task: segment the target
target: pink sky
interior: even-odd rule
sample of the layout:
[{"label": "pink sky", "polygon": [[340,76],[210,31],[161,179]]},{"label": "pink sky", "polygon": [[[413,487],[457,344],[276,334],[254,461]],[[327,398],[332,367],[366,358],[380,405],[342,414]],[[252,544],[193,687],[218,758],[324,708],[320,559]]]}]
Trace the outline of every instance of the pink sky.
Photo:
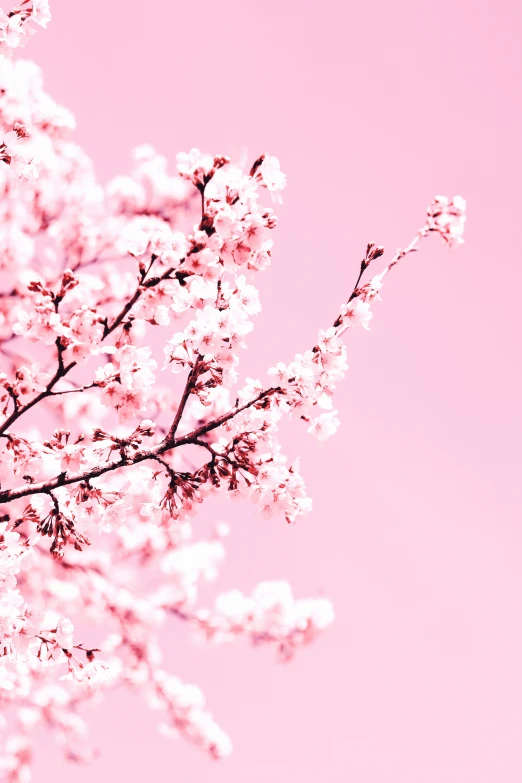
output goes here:
[{"label": "pink sky", "polygon": [[182,678],[200,684],[217,719],[235,742],[231,760],[215,765],[186,744],[169,742],[156,734],[156,717],[130,694],[115,695],[91,718],[104,753],[92,768],[69,768],[43,734],[35,769],[35,781],[96,781],[216,783],[514,783],[522,781],[522,591],[520,502],[521,266],[518,233],[521,207],[520,6],[514,2],[373,0],[364,3],[221,0],[134,2],[127,0],[52,0],[52,25],[32,41],[25,54],[43,65],[48,90],[77,115],[79,140],[94,159],[102,180],[127,170],[132,147],[147,140],[170,158],[194,145],[213,153],[234,154],[244,148],[252,161],[264,150],[278,156],[289,180],[276,237],[274,263],[261,280],[264,309],[241,366],[246,375],[262,376],[263,369],[311,345],[319,327],[328,325],[355,281],[359,259],[368,239],[384,244],[390,253],[411,239],[433,194],[463,194],[469,203],[466,245],[450,254],[436,237],[390,277],[368,333],[356,331],[349,341],[349,375],[336,400],[343,426],[337,436],[320,449],[297,423],[285,432],[288,455],[302,454],[302,469],[315,502],[313,513],[296,527],[254,516],[254,507],[223,504],[206,512],[231,521],[233,531],[221,586],[249,589],[260,579],[288,577],[299,595],[327,594],[336,603],[335,627],[287,668],[275,663],[267,652],[243,647],[197,648],[175,624],[165,639],[168,666]]}]

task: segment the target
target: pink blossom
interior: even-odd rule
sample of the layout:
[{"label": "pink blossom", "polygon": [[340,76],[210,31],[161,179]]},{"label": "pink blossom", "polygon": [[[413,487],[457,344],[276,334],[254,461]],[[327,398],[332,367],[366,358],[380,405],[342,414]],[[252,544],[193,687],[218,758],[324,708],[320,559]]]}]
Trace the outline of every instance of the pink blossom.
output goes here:
[{"label": "pink blossom", "polygon": [[46,28],[48,23],[51,21],[51,17],[48,0],[32,0],[32,9],[31,16],[34,21],[42,27]]},{"label": "pink blossom", "polygon": [[466,201],[460,196],[456,196],[451,200],[444,196],[436,196],[428,209],[428,214],[427,229],[439,233],[449,246],[454,246],[462,243],[465,223],[466,219]]},{"label": "pink blossom", "polygon": [[62,618],[58,623],[56,627],[55,637],[58,645],[63,648],[68,649],[73,646],[73,641],[74,627],[71,621],[66,618]]},{"label": "pink blossom", "polygon": [[286,175],[280,169],[280,164],[278,158],[274,156],[264,156],[256,172],[256,176],[261,182],[270,192],[276,202],[281,203],[282,199],[280,193],[286,186]]},{"label": "pink blossom", "polygon": [[369,330],[369,323],[373,315],[370,309],[370,305],[369,301],[365,301],[358,297],[356,297],[346,305],[342,305],[340,312],[345,324],[352,326],[356,326],[360,325]]},{"label": "pink blossom", "polygon": [[68,471],[72,473],[78,472],[80,470],[83,454],[82,449],[73,445],[68,446],[64,446],[60,453],[61,459],[61,468],[64,472]]},{"label": "pink blossom", "polygon": [[28,34],[25,26],[23,17],[20,13],[16,14],[9,18],[5,12],[0,9],[0,49],[13,49],[23,45]]},{"label": "pink blossom", "polygon": [[320,415],[313,419],[307,431],[315,436],[316,436],[319,441],[324,441],[336,433],[340,423],[337,417],[337,411],[330,411],[319,414]]}]

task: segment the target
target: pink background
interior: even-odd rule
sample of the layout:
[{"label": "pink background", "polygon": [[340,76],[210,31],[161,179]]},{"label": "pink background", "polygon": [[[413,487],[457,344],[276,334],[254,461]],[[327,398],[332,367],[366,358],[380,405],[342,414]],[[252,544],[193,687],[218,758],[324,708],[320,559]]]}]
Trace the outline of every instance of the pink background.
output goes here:
[{"label": "pink background", "polygon": [[35,781],[147,780],[220,783],[441,783],[519,783],[522,779],[522,596],[520,502],[520,286],[522,279],[519,243],[522,115],[520,107],[520,6],[515,2],[382,0],[363,3],[220,0],[133,2],[126,0],[53,0],[51,28],[32,42],[26,54],[44,66],[48,90],[77,114],[79,140],[95,160],[102,180],[127,170],[131,147],[147,140],[170,157],[194,145],[214,153],[234,153],[246,147],[252,160],[263,150],[278,155],[290,179],[277,233],[274,264],[261,280],[264,308],[242,368],[258,377],[264,368],[312,344],[318,327],[328,324],[353,283],[365,242],[375,239],[391,252],[411,239],[433,194],[463,194],[469,201],[467,244],[452,254],[435,238],[388,280],[369,333],[355,332],[349,339],[350,373],[337,398],[343,426],[337,437],[320,449],[297,424],[284,433],[289,455],[303,455],[302,467],[315,503],[313,514],[294,528],[280,520],[262,521],[249,506],[225,505],[209,510],[233,523],[228,562],[220,584],[250,589],[259,579],[289,577],[300,596],[324,591],[334,600],[338,617],[333,629],[287,668],[276,664],[265,651],[242,647],[194,648],[183,629],[173,625],[165,640],[169,669],[204,688],[211,709],[234,740],[235,752],[230,761],[214,765],[190,746],[161,739],[155,729],[157,715],[143,710],[137,696],[117,693],[92,719],[105,752],[93,768],[67,768],[53,744],[41,735]]}]

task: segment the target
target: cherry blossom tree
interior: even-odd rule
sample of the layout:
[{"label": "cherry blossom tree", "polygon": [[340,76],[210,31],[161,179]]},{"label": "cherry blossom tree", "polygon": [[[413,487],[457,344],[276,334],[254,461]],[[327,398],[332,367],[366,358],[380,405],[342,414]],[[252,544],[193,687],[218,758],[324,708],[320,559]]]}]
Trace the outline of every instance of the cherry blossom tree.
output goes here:
[{"label": "cherry blossom tree", "polygon": [[[293,524],[312,507],[297,462],[288,462],[278,439],[279,422],[289,416],[321,442],[335,434],[340,424],[332,398],[347,369],[344,336],[359,325],[367,330],[387,274],[431,234],[438,234],[450,248],[461,243],[466,213],[464,199],[436,197],[414,239],[366,281],[365,274],[384,255],[384,248],[369,242],[357,270],[355,283],[329,325],[319,331],[316,344],[264,372],[264,379],[239,378],[239,357],[261,307],[253,279],[270,265],[276,216],[264,197],[277,204],[287,181],[277,158],[263,153],[246,172],[224,155],[204,155],[196,149],[178,155],[175,170],[149,145],[135,149],[132,172],[101,186],[85,153],[72,140],[75,119],[44,92],[41,73],[35,63],[10,56],[40,26],[51,20],[47,0],[25,0],[9,13],[0,12],[0,213],[0,700],[3,743],[0,756],[0,779],[21,782],[30,780],[30,735],[36,724],[47,724],[71,760],[86,761],[92,754],[81,706],[120,684],[140,690],[150,707],[161,712],[160,727],[165,734],[185,737],[216,758],[229,755],[232,743],[210,714],[200,689],[163,670],[158,629],[171,616],[213,644],[239,639],[273,648],[285,662],[333,621],[333,609],[327,598],[295,599],[287,582],[263,582],[248,596],[237,590],[220,594],[212,607],[198,604],[199,583],[216,577],[225,555],[226,524],[217,524],[205,538],[192,521],[204,500],[215,493],[253,501],[262,516],[280,515]],[[79,643],[71,617],[92,629],[92,641]]]}]

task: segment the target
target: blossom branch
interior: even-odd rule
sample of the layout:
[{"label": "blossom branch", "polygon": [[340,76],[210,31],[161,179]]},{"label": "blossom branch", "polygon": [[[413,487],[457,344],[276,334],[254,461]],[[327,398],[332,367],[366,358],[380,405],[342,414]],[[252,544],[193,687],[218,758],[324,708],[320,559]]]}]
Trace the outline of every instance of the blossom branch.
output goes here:
[{"label": "blossom branch", "polygon": [[281,390],[276,388],[271,388],[261,392],[252,400],[231,410],[214,420],[177,439],[168,435],[159,445],[152,449],[138,451],[129,457],[125,456],[107,465],[103,465],[70,475],[63,473],[53,479],[33,483],[20,487],[8,490],[0,491],[0,504],[7,503],[26,496],[43,493],[48,494],[53,490],[60,487],[92,480],[117,469],[137,464],[149,459],[155,459],[159,456],[173,449],[189,444],[200,445],[197,441],[203,435],[215,429],[262,400]]},{"label": "blossom branch", "polygon": [[[297,461],[287,462],[279,438],[279,423],[284,415],[296,415],[320,441],[334,434],[340,424],[332,400],[347,369],[347,350],[340,337],[347,327],[368,326],[385,275],[429,233],[437,233],[450,246],[461,243],[466,210],[464,199],[436,197],[428,209],[426,225],[404,250],[399,250],[383,272],[364,282],[363,274],[383,250],[370,242],[360,266],[354,288],[329,329],[319,331],[316,346],[269,370],[269,383],[249,378],[239,387],[239,356],[261,307],[253,278],[272,263],[272,233],[278,219],[263,197],[279,203],[287,181],[277,158],[263,153],[246,172],[223,155],[209,156],[196,149],[178,155],[175,174],[169,172],[166,159],[147,144],[134,151],[131,172],[100,187],[89,159],[72,138],[74,119],[44,92],[39,70],[23,59],[3,59],[0,110],[1,238],[0,351],[8,370],[0,375],[0,504],[0,659],[8,658],[6,688],[0,688],[1,709],[17,716],[13,743],[0,741],[0,778],[29,781],[30,736],[35,722],[48,723],[67,740],[69,759],[88,760],[93,754],[83,741],[86,728],[77,708],[116,684],[137,684],[153,707],[163,710],[165,734],[178,732],[215,758],[229,754],[231,742],[205,709],[202,692],[157,667],[161,656],[157,628],[168,614],[186,621],[207,639],[219,642],[241,637],[272,646],[286,661],[334,620],[328,599],[295,599],[287,582],[262,583],[248,596],[237,590],[219,595],[212,610],[196,610],[200,580],[216,577],[225,554],[226,526],[219,522],[207,536],[189,521],[211,490],[254,500],[256,512],[294,522],[312,508]],[[23,0],[9,15],[0,10],[0,49],[11,50],[26,42],[33,23],[45,27],[50,18],[47,0]],[[185,376],[180,402],[165,424],[161,414],[174,407],[169,384],[158,384],[150,336],[151,326],[163,341],[165,368]],[[89,648],[75,641],[71,613],[98,617],[112,633]],[[11,428],[26,412],[50,401],[57,427],[50,437],[43,431],[49,417],[36,416],[26,438]],[[71,380],[72,369],[103,353],[108,355],[81,385]],[[184,444],[204,449],[202,465],[194,464]],[[101,550],[90,544],[92,531],[110,535]],[[51,547],[38,547],[27,527],[51,539]],[[5,346],[14,337],[25,345],[15,356]],[[101,346],[113,334],[113,346]]]},{"label": "blossom branch", "polygon": [[[15,409],[0,427],[0,435],[6,432],[13,423],[29,410],[52,394],[55,385],[67,375],[73,368],[77,366],[78,362],[72,361],[66,365],[63,360],[64,349],[59,337],[56,341],[58,353],[58,368],[45,389],[26,404]],[[105,321],[102,339],[103,340],[115,331],[122,322],[145,291],[157,285],[162,281],[170,278],[174,268],[169,268],[159,277],[152,278],[140,284],[133,295],[114,319],[111,324]]]}]

